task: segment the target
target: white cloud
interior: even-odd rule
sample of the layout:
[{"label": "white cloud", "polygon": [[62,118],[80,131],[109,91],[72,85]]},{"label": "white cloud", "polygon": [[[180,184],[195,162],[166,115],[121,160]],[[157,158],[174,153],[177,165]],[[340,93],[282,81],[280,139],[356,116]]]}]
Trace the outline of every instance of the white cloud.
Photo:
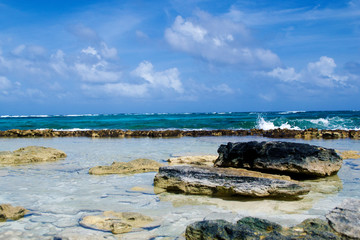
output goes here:
[{"label": "white cloud", "polygon": [[346,83],[349,78],[349,76],[335,74],[336,66],[334,59],[326,56],[321,56],[318,62],[311,62],[307,64],[307,68],[298,73],[296,73],[295,69],[290,67],[286,68],[280,68],[278,67],[269,72],[265,73],[265,75],[278,79],[284,82],[302,82],[308,85],[313,85],[323,87],[335,87],[346,86]]},{"label": "white cloud", "polygon": [[50,64],[51,68],[53,68],[58,74],[65,75],[68,70],[68,67],[64,60],[65,54],[62,50],[57,50],[56,53],[51,55],[50,60]]},{"label": "white cloud", "polygon": [[334,71],[336,67],[335,61],[331,58],[324,56],[322,56],[318,62],[312,62],[308,64],[307,68],[308,72],[319,85],[328,86],[333,86],[336,84],[342,84],[349,78],[346,76],[335,75]]},{"label": "white cloud", "polygon": [[95,48],[91,46],[81,50],[82,55],[78,56],[78,61],[74,64],[73,69],[81,78],[82,80],[88,82],[101,83],[118,82],[122,75],[122,71],[116,70],[118,67],[105,59],[112,58],[116,56],[117,50],[114,48],[109,49],[104,42],[100,51]]},{"label": "white cloud", "polygon": [[100,62],[90,65],[82,63],[77,63],[74,65],[74,69],[77,73],[81,77],[83,81],[92,82],[115,82],[119,80],[122,74],[120,71],[112,71],[107,69],[107,65],[108,65],[106,61],[100,61]]},{"label": "white cloud", "polygon": [[85,84],[81,86],[82,89],[88,94],[89,94],[94,97],[103,96],[104,92],[107,96],[116,96],[139,97],[143,97],[147,94],[148,90],[148,86],[145,84],[140,84],[118,83],[105,83],[107,84],[99,85],[93,85]]},{"label": "white cloud", "polygon": [[92,55],[96,56],[98,59],[102,58],[98,54],[94,47],[89,46],[88,48],[84,49],[81,50],[81,53]]},{"label": "white cloud", "polygon": [[112,59],[116,58],[117,54],[117,49],[115,48],[109,48],[105,42],[101,42],[100,47],[101,45],[101,54],[104,58],[108,59]]},{"label": "white cloud", "polygon": [[173,89],[177,92],[181,93],[184,91],[182,85],[181,81],[179,77],[179,72],[177,68],[173,68],[158,72],[154,71],[153,66],[150,62],[146,61],[142,61],[139,65],[132,73],[134,75],[142,78],[152,85],[150,86],[164,88],[169,88]]},{"label": "white cloud", "polygon": [[24,44],[22,44],[18,46],[11,52],[15,55],[19,55],[25,50],[26,46]]},{"label": "white cloud", "polygon": [[92,41],[94,42],[99,41],[99,38],[97,33],[92,29],[81,24],[77,24],[69,26],[68,30],[77,37],[82,40]]},{"label": "white cloud", "polygon": [[181,16],[177,16],[172,26],[165,30],[165,37],[168,43],[174,48],[211,61],[229,64],[236,64],[243,67],[273,67],[279,64],[280,61],[277,55],[267,49],[251,46],[249,33],[243,24],[234,21],[226,16],[215,17],[204,12],[198,11],[195,19],[185,19]]},{"label": "white cloud", "polygon": [[267,73],[269,76],[280,79],[281,81],[288,82],[299,80],[301,76],[300,74],[296,73],[294,68],[287,67],[286,69],[278,67]]},{"label": "white cloud", "polygon": [[11,88],[12,84],[11,83],[6,77],[2,76],[0,76],[0,90],[5,90]]}]

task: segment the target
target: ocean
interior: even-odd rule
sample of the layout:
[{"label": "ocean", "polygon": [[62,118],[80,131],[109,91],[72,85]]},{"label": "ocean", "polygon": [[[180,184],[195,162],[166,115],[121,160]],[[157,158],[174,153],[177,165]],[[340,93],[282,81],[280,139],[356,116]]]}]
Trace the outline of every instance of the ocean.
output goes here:
[{"label": "ocean", "polygon": [[267,130],[279,128],[286,129],[302,130],[311,128],[324,129],[360,130],[360,111],[281,111],[279,112],[235,112],[191,113],[159,113],[137,114],[93,114],[71,115],[4,115],[0,116],[0,130],[21,129],[21,130],[34,129],[75,130],[115,129],[128,130],[165,130],[169,129],[190,130],[239,129],[251,129],[255,128],[260,129]]}]

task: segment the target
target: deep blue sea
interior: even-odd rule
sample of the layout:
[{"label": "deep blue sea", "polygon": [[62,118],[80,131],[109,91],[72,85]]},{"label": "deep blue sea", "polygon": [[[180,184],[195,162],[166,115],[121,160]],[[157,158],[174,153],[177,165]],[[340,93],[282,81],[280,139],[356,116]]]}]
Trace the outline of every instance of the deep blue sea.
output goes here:
[{"label": "deep blue sea", "polygon": [[360,130],[360,111],[286,111],[284,112],[227,112],[219,113],[215,112],[211,113],[180,113],[176,114],[168,113],[134,114],[94,114],[72,115],[4,115],[0,116],[0,130],[19,129],[39,129],[72,130],[107,129],[138,130],[162,130],[169,129],[192,130],[233,129],[250,129],[255,128],[267,130],[277,128],[286,129],[309,129],[307,128],[331,129]]}]

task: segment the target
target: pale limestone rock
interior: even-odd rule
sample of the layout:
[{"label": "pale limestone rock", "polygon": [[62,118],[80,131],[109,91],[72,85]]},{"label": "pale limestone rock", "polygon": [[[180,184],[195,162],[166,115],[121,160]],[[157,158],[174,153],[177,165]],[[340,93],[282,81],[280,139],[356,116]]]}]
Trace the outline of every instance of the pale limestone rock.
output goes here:
[{"label": "pale limestone rock", "polygon": [[198,165],[213,166],[215,161],[216,160],[218,156],[216,155],[201,155],[199,156],[184,156],[176,157],[168,159],[169,165]]},{"label": "pale limestone rock", "polygon": [[23,216],[29,211],[24,208],[19,206],[13,207],[12,205],[8,204],[1,204],[0,207],[0,221],[5,221],[8,219],[13,220],[17,220],[23,217]]},{"label": "pale limestone rock", "polygon": [[94,216],[84,216],[80,222],[81,226],[108,231],[112,232],[114,234],[119,234],[126,233],[131,231],[135,228],[141,228],[150,225],[153,221],[153,219],[147,216],[134,212],[121,212],[105,211],[102,215]]},{"label": "pale limestone rock", "polygon": [[52,148],[43,147],[37,146],[27,146],[29,147],[21,148],[12,152],[8,151],[4,152],[0,152],[0,165],[10,165],[25,164],[45,162],[49,162],[58,160],[66,157],[66,154],[62,151]]},{"label": "pale limestone rock", "polygon": [[146,159],[136,159],[129,162],[113,162],[111,166],[100,166],[94,167],[89,170],[89,174],[99,175],[114,174],[132,174],[148,172],[157,172],[159,168],[160,167],[164,165],[154,160]]},{"label": "pale limestone rock", "polygon": [[343,159],[359,159],[360,157],[360,152],[358,151],[354,151],[351,150],[347,151],[337,151],[338,153],[342,158]]}]

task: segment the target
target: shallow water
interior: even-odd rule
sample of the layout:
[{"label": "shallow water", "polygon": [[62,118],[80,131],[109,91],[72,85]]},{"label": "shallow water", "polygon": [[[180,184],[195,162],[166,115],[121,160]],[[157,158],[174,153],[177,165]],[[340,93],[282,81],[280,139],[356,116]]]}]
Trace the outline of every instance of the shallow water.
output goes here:
[{"label": "shallow water", "polygon": [[[66,151],[68,158],[55,162],[22,166],[0,167],[0,203],[9,203],[15,206],[22,206],[32,211],[26,217],[17,221],[0,222],[0,239],[13,237],[13,239],[52,239],[56,237],[75,239],[116,239],[112,233],[84,228],[79,225],[79,220],[86,215],[97,215],[106,210],[139,212],[155,218],[157,226],[150,229],[142,229],[123,235],[121,239],[183,239],[182,235],[187,225],[195,221],[206,219],[224,219],[235,221],[247,215],[265,218],[286,225],[294,225],[309,217],[322,217],[330,210],[346,198],[360,198],[360,159],[345,160],[337,176],[315,181],[306,181],[314,189],[301,201],[283,201],[246,199],[230,200],[200,196],[193,196],[167,193],[159,195],[154,194],[152,185],[155,173],[147,173],[131,175],[118,175],[96,176],[87,174],[90,167],[101,165],[109,165],[114,161],[128,161],[138,158],[150,158],[166,164],[165,160],[173,156],[215,154],[219,145],[231,141],[270,140],[262,137],[203,137],[193,138],[181,138],[157,139],[151,138],[107,139],[75,138],[54,138],[20,139],[0,138],[0,151],[12,151],[22,147],[33,145],[51,147]],[[360,151],[360,141],[344,139],[336,140],[313,140],[309,141],[289,139],[284,141],[303,142],[343,150],[353,150]],[[143,187],[143,191],[131,190],[136,186]]]}]

